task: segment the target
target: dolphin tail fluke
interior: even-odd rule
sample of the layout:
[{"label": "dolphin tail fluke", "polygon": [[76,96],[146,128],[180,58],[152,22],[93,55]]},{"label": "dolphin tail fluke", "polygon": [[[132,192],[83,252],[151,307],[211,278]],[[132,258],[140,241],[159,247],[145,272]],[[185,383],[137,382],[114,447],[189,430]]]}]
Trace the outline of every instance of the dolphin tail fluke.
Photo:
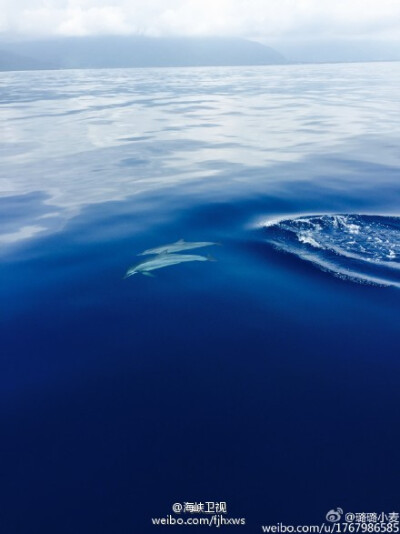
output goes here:
[{"label": "dolphin tail fluke", "polygon": [[212,262],[216,262],[217,261],[213,256],[209,255],[207,255],[207,260]]}]

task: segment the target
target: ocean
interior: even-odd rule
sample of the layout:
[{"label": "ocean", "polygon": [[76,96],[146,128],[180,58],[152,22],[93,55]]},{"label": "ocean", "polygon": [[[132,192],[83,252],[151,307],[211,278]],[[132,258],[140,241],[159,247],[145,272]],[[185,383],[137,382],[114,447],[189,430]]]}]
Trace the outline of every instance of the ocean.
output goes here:
[{"label": "ocean", "polygon": [[[226,503],[226,517],[246,519],[239,532],[261,532],[261,525],[321,525],[329,511],[340,509],[345,514],[399,512],[400,230],[400,146],[399,105],[400,63],[244,67],[11,72],[0,74],[1,138],[0,202],[1,480],[0,531],[5,534],[143,534],[157,531],[153,518],[199,518],[174,503]],[[131,266],[170,259],[169,254],[196,256],[165,267],[124,277]],[[141,256],[142,251],[173,244],[180,250]],[[181,251],[179,240],[212,244]]]}]

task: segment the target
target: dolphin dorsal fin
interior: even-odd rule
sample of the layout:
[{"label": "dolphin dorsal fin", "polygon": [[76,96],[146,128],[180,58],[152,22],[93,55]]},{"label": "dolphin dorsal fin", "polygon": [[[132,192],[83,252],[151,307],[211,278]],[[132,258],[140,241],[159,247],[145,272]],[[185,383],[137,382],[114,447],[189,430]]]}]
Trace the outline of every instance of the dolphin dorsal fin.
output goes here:
[{"label": "dolphin dorsal fin", "polygon": [[184,243],[184,238],[183,240],[182,238],[178,240],[177,243],[181,244]]}]

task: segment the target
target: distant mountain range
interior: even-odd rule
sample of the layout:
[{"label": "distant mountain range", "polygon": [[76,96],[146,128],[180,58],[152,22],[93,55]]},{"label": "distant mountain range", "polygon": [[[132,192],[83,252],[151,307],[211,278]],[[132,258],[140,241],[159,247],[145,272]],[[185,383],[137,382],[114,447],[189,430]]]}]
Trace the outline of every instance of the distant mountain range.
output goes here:
[{"label": "distant mountain range", "polygon": [[21,70],[87,68],[169,67],[190,66],[235,66],[281,64],[288,62],[279,52],[265,45],[244,39],[234,38],[156,38],[138,36],[128,37],[72,37],[41,40],[0,43],[0,70]]},{"label": "distant mountain range", "polygon": [[216,37],[193,38],[188,37],[153,38],[141,36],[105,36],[100,37],[76,37],[52,38],[30,41],[0,42],[0,71],[15,70],[62,69],[77,68],[118,68],[141,67],[219,66],[242,66],[296,63],[314,63],[380,61],[400,61],[400,40],[396,41],[348,39],[334,40],[325,39],[321,40],[276,41],[272,44],[280,51],[260,43],[245,39]]},{"label": "distant mountain range", "polygon": [[30,70],[37,70],[53,68],[49,63],[38,60],[11,52],[4,50],[0,50],[0,71]]}]

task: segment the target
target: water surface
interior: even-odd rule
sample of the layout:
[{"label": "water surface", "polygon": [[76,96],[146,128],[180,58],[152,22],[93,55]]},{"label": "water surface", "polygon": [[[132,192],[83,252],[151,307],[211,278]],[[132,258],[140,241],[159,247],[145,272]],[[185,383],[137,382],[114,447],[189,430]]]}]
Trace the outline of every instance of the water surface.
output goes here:
[{"label": "water surface", "polygon": [[[254,532],[264,523],[321,524],[328,510],[339,506],[349,512],[393,512],[400,502],[398,485],[399,323],[399,101],[400,63],[239,68],[157,69],[1,73],[0,78],[1,130],[0,231],[2,479],[6,489],[1,518],[5,534],[145,533],[153,531],[149,518],[169,514],[174,501],[226,501],[231,517],[246,517]],[[144,259],[136,254],[180,239],[221,243],[211,251],[217,262],[191,262],[158,270],[156,278],[140,276],[122,279],[129,266]]]}]

